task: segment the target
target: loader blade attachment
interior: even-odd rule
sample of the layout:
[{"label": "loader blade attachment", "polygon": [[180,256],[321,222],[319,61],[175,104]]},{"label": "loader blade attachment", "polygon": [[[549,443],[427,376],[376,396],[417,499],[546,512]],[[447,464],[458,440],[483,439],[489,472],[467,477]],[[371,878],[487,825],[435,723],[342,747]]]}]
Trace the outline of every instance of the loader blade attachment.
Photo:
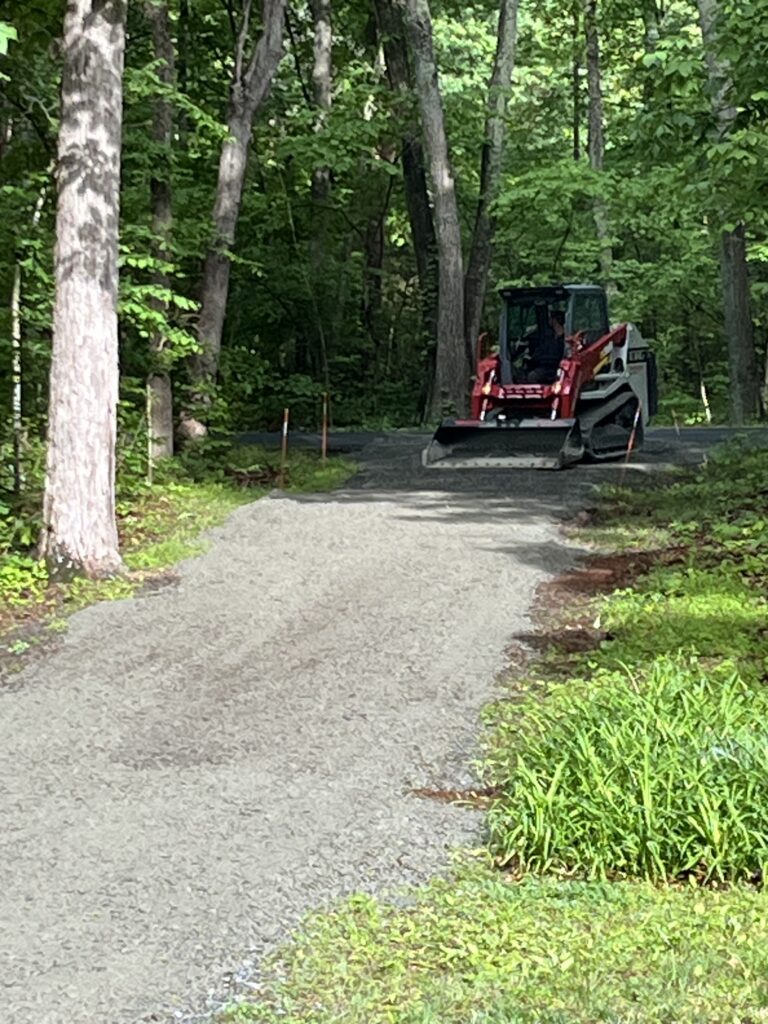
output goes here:
[{"label": "loader blade attachment", "polygon": [[461,469],[466,468],[537,468],[560,469],[582,458],[585,452],[577,419],[549,420],[530,418],[513,421],[447,420],[443,422],[422,454],[422,464],[429,468]]}]

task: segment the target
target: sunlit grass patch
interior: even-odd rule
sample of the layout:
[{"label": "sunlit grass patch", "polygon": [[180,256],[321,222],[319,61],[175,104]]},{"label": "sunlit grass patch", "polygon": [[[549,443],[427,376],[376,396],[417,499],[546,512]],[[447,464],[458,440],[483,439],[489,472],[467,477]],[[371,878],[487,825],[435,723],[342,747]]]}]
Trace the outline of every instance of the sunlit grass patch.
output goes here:
[{"label": "sunlit grass patch", "polygon": [[768,1020],[768,899],[754,890],[712,891],[653,887],[642,883],[580,883],[530,879],[515,885],[487,868],[475,867],[457,881],[437,881],[414,894],[414,904],[398,907],[361,895],[334,912],[312,916],[279,961],[267,967],[260,997],[226,1015],[225,1020],[266,1024],[541,1024],[545,1022],[684,1024]]}]

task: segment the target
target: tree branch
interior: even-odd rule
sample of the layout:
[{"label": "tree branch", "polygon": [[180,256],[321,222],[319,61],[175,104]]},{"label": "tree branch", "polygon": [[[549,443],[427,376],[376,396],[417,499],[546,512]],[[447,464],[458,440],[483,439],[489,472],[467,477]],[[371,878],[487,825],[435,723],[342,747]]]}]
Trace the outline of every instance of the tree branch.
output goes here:
[{"label": "tree branch", "polygon": [[313,102],[305,81],[299,58],[297,43],[291,19],[291,10],[290,6],[286,6],[285,18],[286,26],[298,81],[304,98],[308,108],[313,109]]},{"label": "tree branch", "polygon": [[221,0],[222,5],[227,15],[233,39],[233,41],[237,39],[237,31],[235,18],[231,0]]},{"label": "tree branch", "polygon": [[250,28],[250,16],[252,5],[252,0],[244,0],[243,11],[243,19],[237,36],[235,58],[235,63],[234,80],[237,85],[243,85],[243,68],[245,52],[248,40]]},{"label": "tree branch", "polygon": [[[286,0],[263,0],[262,13],[262,32],[243,76],[243,86],[250,109],[255,112],[267,96],[275,73],[283,54],[283,35]],[[247,0],[249,7],[252,0]]]}]

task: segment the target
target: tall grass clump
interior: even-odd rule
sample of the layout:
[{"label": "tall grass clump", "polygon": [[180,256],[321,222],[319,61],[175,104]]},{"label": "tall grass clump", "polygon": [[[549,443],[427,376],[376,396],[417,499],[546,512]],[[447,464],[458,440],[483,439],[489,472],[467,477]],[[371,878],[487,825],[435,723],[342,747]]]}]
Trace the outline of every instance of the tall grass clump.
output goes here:
[{"label": "tall grass clump", "polygon": [[491,851],[503,862],[527,871],[553,871],[590,878],[635,877],[656,881],[688,877],[708,882],[763,878],[768,864],[768,694],[747,685],[727,662],[706,672],[695,658],[661,657],[638,679],[628,670],[602,670],[590,679],[551,686],[544,698],[530,696],[523,703],[502,708],[488,765],[503,794],[490,813]]}]

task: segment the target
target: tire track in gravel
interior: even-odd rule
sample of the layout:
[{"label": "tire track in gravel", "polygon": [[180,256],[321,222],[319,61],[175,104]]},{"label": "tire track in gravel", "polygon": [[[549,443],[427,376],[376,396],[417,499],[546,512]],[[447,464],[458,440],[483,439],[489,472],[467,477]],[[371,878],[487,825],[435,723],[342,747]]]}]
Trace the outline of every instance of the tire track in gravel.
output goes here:
[{"label": "tire track in gravel", "polygon": [[409,788],[467,784],[480,708],[492,694],[510,636],[526,627],[526,612],[536,584],[574,559],[557,534],[551,513],[573,503],[573,474],[550,478],[504,473],[452,481],[417,469],[418,440],[404,438],[363,452],[364,472],[342,493],[309,500],[266,499],[240,509],[214,535],[209,553],[182,566],[180,584],[147,597],[88,609],[74,617],[63,646],[0,695],[0,1019],[9,1024],[108,1024],[197,1019],[255,971],[258,960],[307,911],[355,890],[380,891],[424,878],[447,863],[447,850],[478,837],[478,815],[409,796]]}]

